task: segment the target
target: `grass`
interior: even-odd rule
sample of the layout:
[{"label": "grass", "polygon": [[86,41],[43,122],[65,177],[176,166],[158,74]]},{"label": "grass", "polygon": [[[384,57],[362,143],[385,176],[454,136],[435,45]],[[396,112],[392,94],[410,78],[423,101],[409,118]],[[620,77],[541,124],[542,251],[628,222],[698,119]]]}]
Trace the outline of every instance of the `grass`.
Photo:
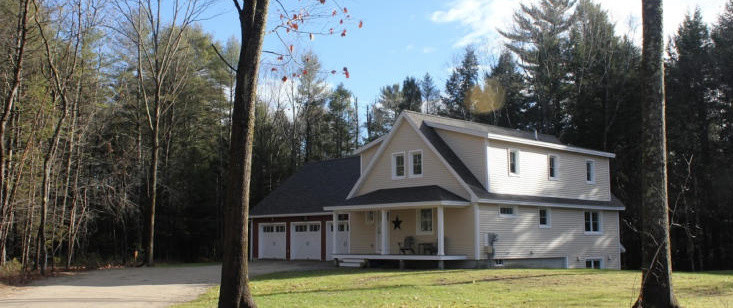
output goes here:
[{"label": "grass", "polygon": [[[637,271],[505,269],[501,270],[402,270],[335,269],[324,271],[277,273],[255,277],[251,284],[256,303],[261,307],[470,307],[505,307],[510,306],[551,307],[630,307],[636,298],[641,276]],[[733,271],[700,273],[674,273],[673,278],[676,295],[681,304],[686,307],[733,307]],[[174,307],[216,307],[219,287],[213,287],[193,302],[185,303]]]}]

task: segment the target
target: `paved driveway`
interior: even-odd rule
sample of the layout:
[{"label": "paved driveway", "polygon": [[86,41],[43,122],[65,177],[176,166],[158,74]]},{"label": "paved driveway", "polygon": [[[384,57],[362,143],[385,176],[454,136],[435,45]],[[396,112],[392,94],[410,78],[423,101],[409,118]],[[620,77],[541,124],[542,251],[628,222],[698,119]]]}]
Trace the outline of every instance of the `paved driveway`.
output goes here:
[{"label": "paved driveway", "polygon": [[[160,307],[166,307],[175,303],[193,300],[210,287],[220,282],[221,265],[213,266],[195,266],[115,269],[84,272],[71,276],[51,278],[36,282],[28,286],[16,288],[0,299],[0,307]],[[291,261],[257,261],[250,263],[250,277],[263,274],[276,272],[333,268],[331,262]]]}]

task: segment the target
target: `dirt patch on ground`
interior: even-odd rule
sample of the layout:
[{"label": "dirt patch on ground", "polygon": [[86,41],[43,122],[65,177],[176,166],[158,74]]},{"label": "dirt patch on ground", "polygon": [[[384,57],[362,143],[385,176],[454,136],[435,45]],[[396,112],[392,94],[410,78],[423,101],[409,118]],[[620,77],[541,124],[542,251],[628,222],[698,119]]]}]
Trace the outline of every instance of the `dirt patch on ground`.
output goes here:
[{"label": "dirt patch on ground", "polygon": [[[35,282],[23,287],[7,287],[5,291],[0,291],[0,306],[7,307],[159,307],[166,307],[172,304],[192,300],[220,281],[221,265],[208,265],[206,266],[193,266],[111,269],[83,272],[69,276],[55,277]],[[250,263],[250,276],[283,271],[311,270],[333,268],[332,263],[315,262],[258,261]]]}]

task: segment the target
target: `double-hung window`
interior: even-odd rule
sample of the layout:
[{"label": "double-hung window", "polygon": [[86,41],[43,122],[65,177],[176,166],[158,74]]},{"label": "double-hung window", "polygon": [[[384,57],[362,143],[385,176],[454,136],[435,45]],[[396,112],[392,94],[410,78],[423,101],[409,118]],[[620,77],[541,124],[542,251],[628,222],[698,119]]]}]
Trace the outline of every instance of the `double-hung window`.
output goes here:
[{"label": "double-hung window", "polygon": [[587,160],[586,163],[586,182],[589,184],[594,184],[595,182],[595,162],[592,160]]},{"label": "double-hung window", "polygon": [[420,150],[414,150],[409,152],[410,177],[418,177],[422,176],[423,172],[423,166],[422,151]]},{"label": "double-hung window", "polygon": [[418,212],[418,219],[417,234],[433,234],[433,209],[419,209]]},{"label": "double-hung window", "polygon": [[548,179],[553,180],[557,179],[558,167],[558,160],[557,156],[553,155],[549,155],[548,158]]},{"label": "double-hung window", "polygon": [[508,154],[509,168],[509,174],[512,175],[519,175],[519,151],[515,149],[510,149]]},{"label": "double-hung window", "polygon": [[584,211],[585,229],[585,233],[592,233],[590,234],[597,233],[601,233],[600,219],[600,215],[599,212],[591,211],[586,211],[585,213]]},{"label": "double-hung window", "polygon": [[550,228],[551,226],[550,210],[546,208],[541,208],[538,210],[539,218],[539,228]]},{"label": "double-hung window", "polygon": [[399,152],[401,153],[396,153],[392,154],[392,178],[395,179],[401,179],[405,177],[405,156],[404,152]]}]

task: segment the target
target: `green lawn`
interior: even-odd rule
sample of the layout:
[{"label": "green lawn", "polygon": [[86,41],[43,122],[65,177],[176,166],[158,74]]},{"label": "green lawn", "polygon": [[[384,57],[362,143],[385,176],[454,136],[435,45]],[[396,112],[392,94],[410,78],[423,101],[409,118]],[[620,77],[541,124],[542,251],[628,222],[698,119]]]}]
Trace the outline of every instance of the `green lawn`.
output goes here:
[{"label": "green lawn", "polygon": [[[518,306],[545,307],[588,307],[630,307],[636,297],[641,276],[637,271],[505,269],[467,270],[386,270],[336,269],[323,271],[278,273],[256,277],[251,284],[255,299],[260,307],[463,307],[495,307]],[[675,290],[679,301],[686,307],[733,307],[733,271],[699,273],[675,273],[673,277]],[[176,307],[216,307],[218,295],[218,287],[214,287],[195,301]]]}]

